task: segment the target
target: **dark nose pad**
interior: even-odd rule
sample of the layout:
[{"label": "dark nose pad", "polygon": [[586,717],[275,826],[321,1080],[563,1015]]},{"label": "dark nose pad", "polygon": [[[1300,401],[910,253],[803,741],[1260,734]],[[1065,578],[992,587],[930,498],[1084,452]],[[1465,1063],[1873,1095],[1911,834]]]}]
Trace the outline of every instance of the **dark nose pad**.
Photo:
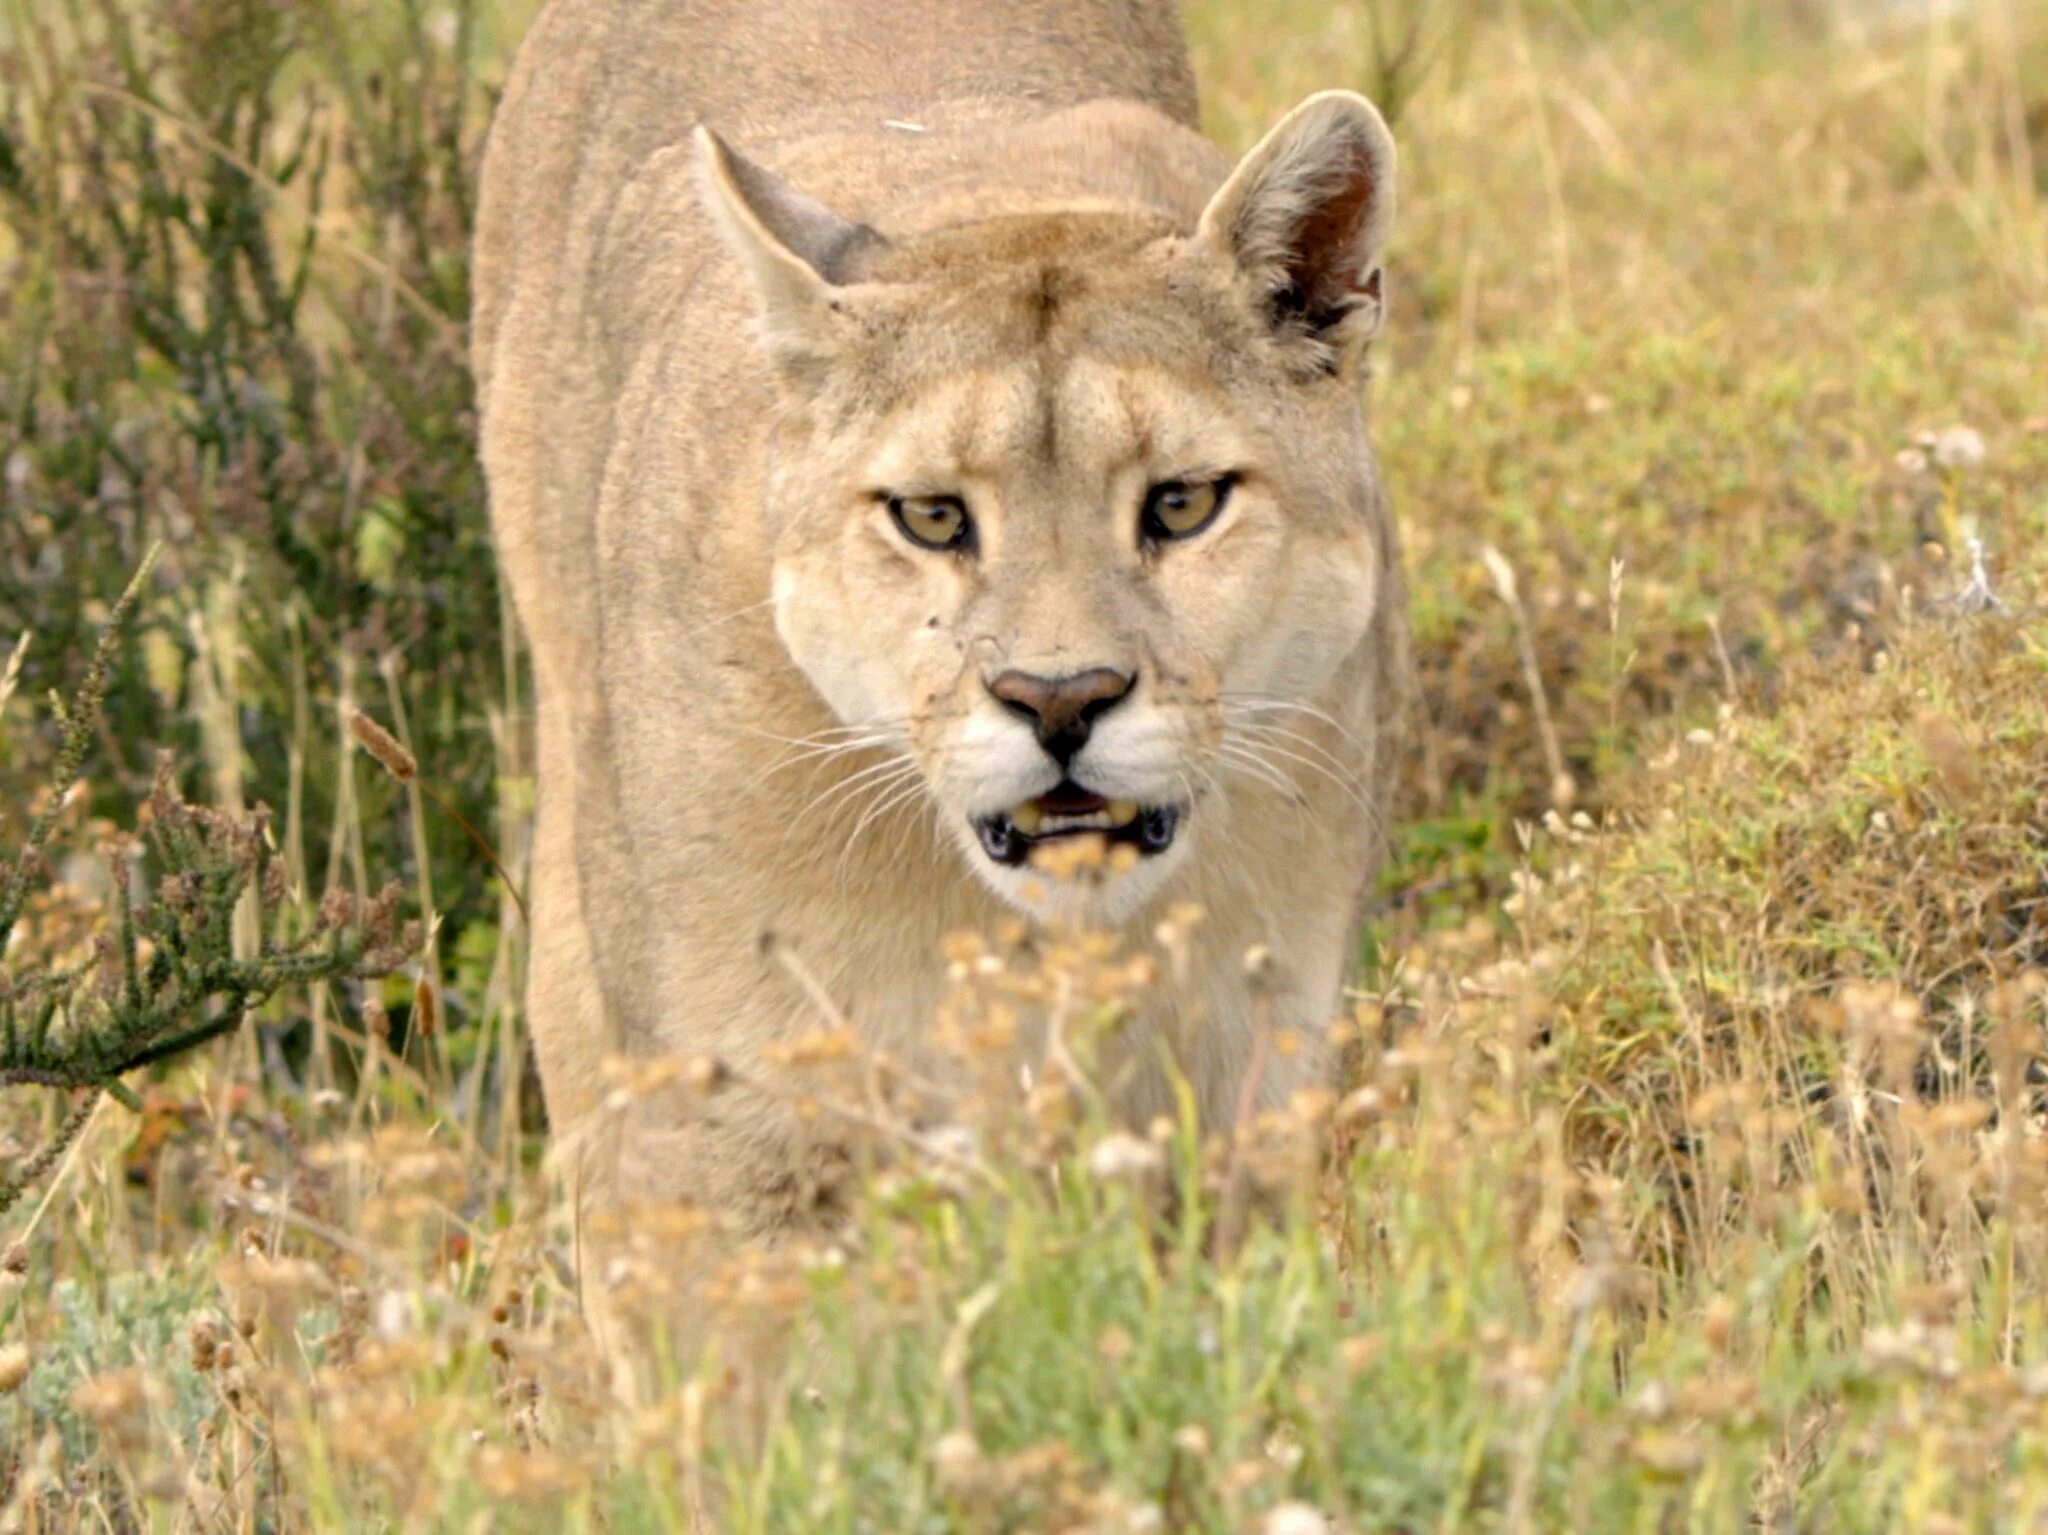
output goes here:
[{"label": "dark nose pad", "polygon": [[1063,768],[1084,746],[1095,721],[1131,693],[1135,677],[1104,666],[1061,678],[1041,677],[1013,670],[1004,672],[988,684],[992,694],[1013,713],[1031,722],[1040,743]]}]

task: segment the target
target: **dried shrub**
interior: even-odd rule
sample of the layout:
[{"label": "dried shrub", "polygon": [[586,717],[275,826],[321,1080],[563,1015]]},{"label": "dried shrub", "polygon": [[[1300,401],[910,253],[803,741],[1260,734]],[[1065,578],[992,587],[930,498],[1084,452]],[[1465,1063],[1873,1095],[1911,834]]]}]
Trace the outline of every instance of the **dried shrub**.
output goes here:
[{"label": "dried shrub", "polygon": [[[45,855],[60,808],[96,737],[106,686],[121,629],[149,575],[153,555],[117,603],[74,701],[58,710],[63,740],[45,810],[30,822],[21,849],[0,876],[0,953],[11,957],[0,973],[0,1087],[42,1086],[77,1095],[56,1131],[35,1154],[0,1173],[0,1214],[4,1214],[71,1144],[104,1091],[138,1112],[143,1104],[122,1079],[238,1028],[249,1010],[284,988],[388,972],[418,949],[418,929],[399,925],[396,886],[362,908],[339,891],[306,930],[291,937],[265,936],[264,914],[285,901],[284,867],[266,843],[267,811],[236,815],[189,805],[176,792],[168,757],[160,759],[156,787],[141,816],[141,848],[114,843],[101,850],[109,869],[107,917],[70,953],[33,944],[11,947],[32,888],[49,868]],[[138,901],[133,886],[153,882],[154,897]]]}]

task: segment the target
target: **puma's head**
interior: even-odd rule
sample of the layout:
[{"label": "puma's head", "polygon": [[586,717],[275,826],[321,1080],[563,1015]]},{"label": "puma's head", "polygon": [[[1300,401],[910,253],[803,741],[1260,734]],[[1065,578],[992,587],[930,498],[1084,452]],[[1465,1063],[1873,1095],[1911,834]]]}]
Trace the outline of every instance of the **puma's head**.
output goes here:
[{"label": "puma's head", "polygon": [[1019,907],[1044,910],[1043,886],[1025,867],[1035,846],[1089,832],[1136,849],[1092,899],[1111,921],[1132,912],[1223,818],[1215,813],[1234,782],[1273,781],[1283,730],[1307,717],[1368,636],[1381,590],[1375,471],[1359,408],[1361,359],[1383,316],[1381,253],[1393,210],[1394,149],[1381,118],[1362,97],[1330,92],[1302,104],[1243,160],[1190,231],[1148,214],[1085,211],[985,219],[894,243],[798,193],[700,131],[709,208],[759,290],[761,333],[789,406],[774,435],[767,508],[777,629],[791,656],[846,728],[914,758],[937,811],[982,879]]}]

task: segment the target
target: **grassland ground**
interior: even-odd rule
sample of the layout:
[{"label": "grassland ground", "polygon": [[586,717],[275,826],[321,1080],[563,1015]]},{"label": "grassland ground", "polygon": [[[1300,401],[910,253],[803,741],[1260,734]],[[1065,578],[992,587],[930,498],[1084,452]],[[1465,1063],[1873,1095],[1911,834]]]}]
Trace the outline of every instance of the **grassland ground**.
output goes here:
[{"label": "grassland ground", "polygon": [[[1397,109],[1403,200],[1370,410],[1410,557],[1419,660],[1400,838],[1344,1017],[1345,1080],[1241,1126],[1107,1126],[1090,1107],[1090,1045],[1203,924],[1177,909],[1138,954],[1083,936],[960,935],[940,1031],[973,1063],[1021,1021],[1058,1009],[1070,1057],[1022,1095],[991,1074],[953,1132],[909,1132],[873,1066],[827,1019],[795,1049],[817,1112],[862,1120],[870,1175],[842,1239],[736,1259],[685,1299],[719,1321],[714,1357],[685,1371],[654,1340],[640,1397],[617,1401],[580,1323],[519,1008],[532,780],[523,663],[490,570],[461,341],[475,151],[524,14],[404,0],[4,0],[0,35],[0,654],[0,838],[56,814],[0,960],[0,1004],[74,971],[80,1009],[119,994],[116,891],[179,899],[131,838],[160,750],[224,838],[260,802],[273,810],[220,914],[238,954],[327,932],[395,878],[426,945],[386,978],[279,985],[224,1039],[131,1078],[141,1112],[104,1098],[0,1226],[0,1530],[669,1529],[764,1531],[2025,1531],[2048,1517],[2048,7],[2008,0],[1944,7],[1492,0],[1186,0],[1210,126],[1238,147],[1309,90],[1352,85]],[[115,596],[161,543],[77,788],[45,696],[74,687]],[[704,1218],[636,1211],[630,1251],[593,1282],[658,1320]],[[52,1145],[73,1099],[25,1086],[0,1096],[0,1178]],[[620,1095],[715,1092],[700,1063],[619,1065]],[[377,759],[349,726],[359,710],[389,728]]]}]

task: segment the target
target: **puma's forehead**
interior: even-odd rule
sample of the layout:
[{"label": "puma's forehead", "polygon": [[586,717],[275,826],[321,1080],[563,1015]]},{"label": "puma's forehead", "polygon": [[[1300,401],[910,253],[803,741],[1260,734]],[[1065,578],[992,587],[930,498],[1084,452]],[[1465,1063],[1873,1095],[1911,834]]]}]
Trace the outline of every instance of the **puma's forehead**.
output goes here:
[{"label": "puma's forehead", "polygon": [[1250,449],[1220,387],[1199,373],[1186,373],[1154,359],[1134,356],[1060,355],[1049,352],[1005,366],[978,368],[931,384],[897,407],[883,424],[866,474],[873,487],[937,490],[1002,479],[1023,469],[1074,470],[1108,475],[1126,467],[1190,473],[1207,468],[1243,468]]},{"label": "puma's forehead", "polygon": [[877,244],[859,277],[878,282],[964,284],[987,279],[1015,288],[1019,274],[1035,271],[1069,274],[1131,256],[1161,238],[1177,232],[1168,219],[1113,206],[1093,211],[1069,203],[1049,211],[1011,210],[1001,215],[935,228]]},{"label": "puma's forehead", "polygon": [[1254,381],[1276,390],[1277,370],[1220,271],[1205,271],[1200,258],[1165,222],[1114,214],[1064,214],[996,220],[942,231],[885,249],[861,276],[852,301],[864,321],[861,342],[842,348],[824,374],[825,393],[850,415],[870,418],[952,401],[973,428],[1045,437],[1121,410],[1129,435],[1152,433],[1177,414],[1216,412],[1219,384]]}]

